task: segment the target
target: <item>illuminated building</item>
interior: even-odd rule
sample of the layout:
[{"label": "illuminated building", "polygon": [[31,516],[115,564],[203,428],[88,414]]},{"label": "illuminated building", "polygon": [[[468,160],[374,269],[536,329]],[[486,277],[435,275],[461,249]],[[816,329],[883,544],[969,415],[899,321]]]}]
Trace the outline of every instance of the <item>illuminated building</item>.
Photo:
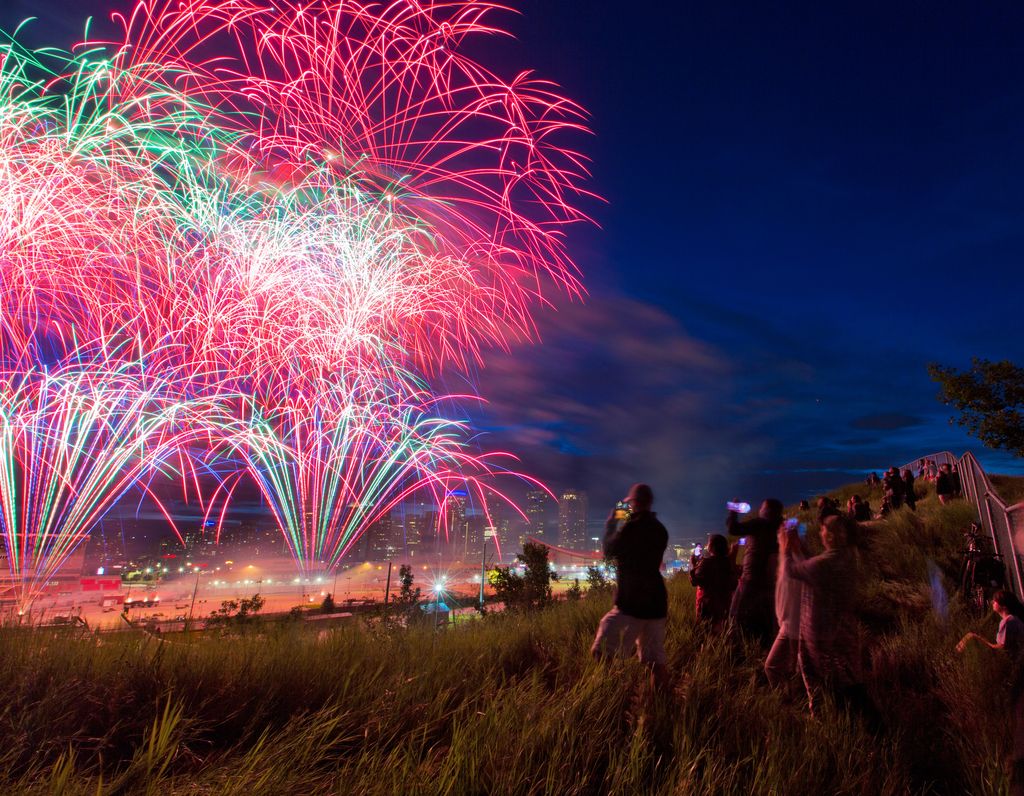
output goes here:
[{"label": "illuminated building", "polygon": [[525,511],[528,521],[527,535],[532,536],[540,540],[555,544],[557,525],[558,507],[554,499],[547,492],[540,490],[535,490],[526,493],[526,506]]},{"label": "illuminated building", "polygon": [[569,489],[562,493],[559,503],[558,523],[559,537],[559,544],[564,547],[580,550],[588,549],[587,528],[588,500],[587,492]]}]

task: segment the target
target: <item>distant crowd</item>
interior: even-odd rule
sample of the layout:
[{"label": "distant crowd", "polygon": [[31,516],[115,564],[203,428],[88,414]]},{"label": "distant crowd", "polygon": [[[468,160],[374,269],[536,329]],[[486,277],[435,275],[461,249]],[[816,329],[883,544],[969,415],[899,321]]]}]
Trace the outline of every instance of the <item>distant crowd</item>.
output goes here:
[{"label": "distant crowd", "polygon": [[[848,514],[859,521],[882,518],[904,505],[915,511],[917,497],[914,485],[917,479],[934,483],[936,494],[941,503],[945,504],[961,496],[961,484],[959,472],[947,462],[938,467],[933,459],[922,459],[919,463],[919,472],[916,480],[913,471],[909,467],[902,470],[892,466],[880,479],[876,472],[870,473],[865,482],[869,487],[883,486],[883,494],[878,514],[873,514],[869,504],[855,495],[850,500],[847,507]],[[853,510],[857,509],[855,518]]]}]

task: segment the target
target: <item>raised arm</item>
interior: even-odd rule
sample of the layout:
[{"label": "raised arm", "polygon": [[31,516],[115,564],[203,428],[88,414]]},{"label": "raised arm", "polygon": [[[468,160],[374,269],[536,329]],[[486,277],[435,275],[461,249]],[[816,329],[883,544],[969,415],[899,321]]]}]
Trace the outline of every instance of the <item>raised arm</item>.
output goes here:
[{"label": "raised arm", "polygon": [[606,522],[603,544],[603,550],[606,557],[616,557],[621,536],[618,520],[616,519],[613,511],[608,518]]}]

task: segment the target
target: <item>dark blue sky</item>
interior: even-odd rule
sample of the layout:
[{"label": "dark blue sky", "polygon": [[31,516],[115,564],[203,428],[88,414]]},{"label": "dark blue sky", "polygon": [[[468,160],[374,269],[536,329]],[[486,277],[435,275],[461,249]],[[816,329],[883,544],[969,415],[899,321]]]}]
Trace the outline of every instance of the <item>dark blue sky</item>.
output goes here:
[{"label": "dark blue sky", "polygon": [[[484,444],[519,451],[525,466],[556,487],[588,488],[596,516],[636,479],[653,483],[662,517],[677,536],[691,535],[719,525],[721,502],[734,495],[754,501],[771,494],[789,501],[937,450],[975,450],[994,471],[1024,472],[1023,462],[984,450],[951,425],[925,369],[930,360],[964,367],[973,356],[1024,362],[1021,319],[1024,191],[1024,8],[1013,2],[969,3],[641,3],[523,0],[502,20],[518,40],[493,43],[487,55],[510,74],[526,66],[555,81],[592,112],[593,138],[582,144],[594,161],[594,187],[609,203],[592,208],[601,229],[581,229],[571,242],[591,295],[586,303],[539,316],[544,344],[491,355],[475,379],[490,405],[476,420],[491,436]],[[5,0],[0,26],[37,14],[51,44],[69,43],[86,14],[102,15],[112,4],[94,0]]]}]

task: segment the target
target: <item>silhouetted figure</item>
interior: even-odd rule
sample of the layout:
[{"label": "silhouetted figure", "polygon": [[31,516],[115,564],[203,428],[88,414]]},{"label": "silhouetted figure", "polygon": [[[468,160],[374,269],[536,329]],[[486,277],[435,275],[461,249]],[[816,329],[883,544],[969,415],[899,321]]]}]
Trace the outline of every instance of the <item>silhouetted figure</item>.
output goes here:
[{"label": "silhouetted figure", "polygon": [[864,483],[870,487],[878,486],[881,482],[881,480],[876,472],[871,472]]},{"label": "silhouetted figure", "polygon": [[884,493],[889,499],[889,504],[892,509],[899,509],[903,503],[905,492],[905,486],[898,469],[894,466],[888,470],[883,478],[883,489]]},{"label": "silhouetted figure", "polygon": [[862,499],[859,495],[855,494],[849,500],[847,506],[847,514],[848,518],[857,522],[868,521],[872,519],[872,514],[869,502]]},{"label": "silhouetted figure", "polygon": [[904,502],[912,511],[916,511],[915,479],[911,470],[907,468],[902,471],[902,478],[904,489]]},{"label": "silhouetted figure", "polygon": [[802,499],[799,503],[798,510],[802,512],[810,511],[810,504],[808,500]]},{"label": "silhouetted figure", "polygon": [[665,687],[668,681],[664,644],[668,605],[666,587],[660,569],[668,541],[667,531],[651,509],[654,497],[651,487],[646,484],[634,484],[624,501],[631,506],[631,515],[620,526],[613,510],[607,521],[604,542],[604,554],[616,562],[617,578],[613,608],[601,619],[591,650],[596,658],[617,654],[631,654],[635,649],[641,661],[650,667],[655,687]]},{"label": "silhouetted figure", "polygon": [[956,493],[955,485],[951,471],[951,467],[948,463],[944,463],[940,466],[936,482],[936,493],[940,502],[944,505],[949,503],[953,500]]},{"label": "silhouetted figure", "polygon": [[778,499],[766,499],[762,504],[757,517],[741,522],[735,512],[730,511],[727,517],[727,529],[730,534],[747,540],[742,563],[742,573],[731,604],[730,615],[744,634],[757,639],[764,648],[772,643],[777,631],[774,613],[774,592],[778,552],[779,548],[777,534],[783,519],[783,505]]},{"label": "silhouetted figure", "polygon": [[817,500],[817,521],[819,525],[829,516],[837,515],[841,514],[838,502],[834,499],[827,496],[823,496]]},{"label": "silhouetted figure", "polygon": [[696,588],[696,613],[697,621],[707,625],[715,632],[722,631],[728,618],[732,598],[738,582],[735,564],[730,557],[727,538],[720,534],[711,534],[701,558],[691,557],[690,581]]}]

